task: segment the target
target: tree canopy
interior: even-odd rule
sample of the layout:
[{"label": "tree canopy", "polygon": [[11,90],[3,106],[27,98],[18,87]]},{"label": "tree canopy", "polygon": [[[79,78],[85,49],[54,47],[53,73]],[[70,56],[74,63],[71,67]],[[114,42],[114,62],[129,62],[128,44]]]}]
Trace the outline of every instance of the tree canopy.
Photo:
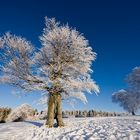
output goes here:
[{"label": "tree canopy", "polygon": [[99,92],[98,86],[95,83],[91,78],[91,74],[92,70],[91,67],[92,61],[96,60],[96,53],[92,51],[92,49],[89,45],[88,40],[80,33],[75,29],[73,29],[67,25],[62,25],[53,18],[47,18],[46,16],[45,20],[46,20],[45,24],[46,26],[43,31],[43,33],[40,37],[42,47],[38,51],[31,43],[31,42],[22,37],[17,36],[7,33],[0,38],[0,71],[1,73],[0,82],[5,83],[21,88],[25,91],[29,91],[38,90],[45,91],[45,96],[48,93],[54,93],[54,91],[60,91],[63,99],[71,97],[75,97],[83,101],[83,102],[87,102],[85,94],[87,92],[91,93],[93,91],[97,93]]}]

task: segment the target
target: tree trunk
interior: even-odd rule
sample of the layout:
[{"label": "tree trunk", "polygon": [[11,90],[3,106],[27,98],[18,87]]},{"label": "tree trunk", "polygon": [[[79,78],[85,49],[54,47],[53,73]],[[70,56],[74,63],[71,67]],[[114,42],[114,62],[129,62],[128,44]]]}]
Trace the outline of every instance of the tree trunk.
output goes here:
[{"label": "tree trunk", "polygon": [[132,111],[132,115],[135,115],[135,113],[136,112]]},{"label": "tree trunk", "polygon": [[64,126],[63,120],[62,117],[61,101],[61,95],[58,93],[53,93],[55,94],[51,94],[49,98],[48,105],[48,109],[47,120],[46,125],[49,127],[53,127],[54,119],[56,119],[57,125],[57,126],[61,127]]}]

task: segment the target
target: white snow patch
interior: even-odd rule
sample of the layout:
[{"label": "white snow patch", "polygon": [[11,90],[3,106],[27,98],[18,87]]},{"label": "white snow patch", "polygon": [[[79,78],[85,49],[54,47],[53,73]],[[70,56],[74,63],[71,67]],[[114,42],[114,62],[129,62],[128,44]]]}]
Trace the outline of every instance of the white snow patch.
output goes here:
[{"label": "white snow patch", "polygon": [[68,118],[64,119],[66,126],[62,128],[47,128],[42,124],[45,122],[24,122],[12,123],[0,124],[0,140],[106,140],[104,139],[114,140],[118,139],[123,140],[129,140],[127,139],[134,140],[140,140],[140,116],[136,116],[136,117],[131,116],[129,117],[102,117],[82,118]]}]

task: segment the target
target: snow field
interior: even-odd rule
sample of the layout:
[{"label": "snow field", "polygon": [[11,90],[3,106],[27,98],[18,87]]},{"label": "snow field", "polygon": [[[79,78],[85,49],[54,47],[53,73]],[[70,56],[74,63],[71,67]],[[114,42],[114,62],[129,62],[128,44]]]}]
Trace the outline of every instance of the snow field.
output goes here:
[{"label": "snow field", "polygon": [[[140,140],[140,117],[134,117],[130,116],[132,117],[104,117],[84,118],[72,118],[64,119],[66,126],[61,128],[47,128],[43,125],[40,127],[31,123],[26,122],[3,124],[0,125],[0,140]],[[2,125],[3,128],[1,128],[1,125]]]}]

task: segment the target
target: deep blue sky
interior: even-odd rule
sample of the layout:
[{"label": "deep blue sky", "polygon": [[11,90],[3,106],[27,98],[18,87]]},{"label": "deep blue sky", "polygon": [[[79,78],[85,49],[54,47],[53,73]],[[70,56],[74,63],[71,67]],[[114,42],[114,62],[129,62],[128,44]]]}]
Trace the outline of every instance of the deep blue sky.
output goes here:
[{"label": "deep blue sky", "polygon": [[[129,1],[121,0],[81,0],[37,0],[1,0],[0,7],[0,36],[4,33],[8,31],[17,35],[20,35],[25,37],[33,43],[36,47],[40,47],[40,43],[38,39],[39,35],[41,35],[44,24],[44,16],[53,17],[65,24],[69,23],[70,26],[74,27],[85,35],[93,49],[98,54],[96,62],[93,63],[93,68],[94,72],[92,76],[100,87],[100,92],[99,96],[94,95],[87,95],[89,102],[86,106],[80,103],[76,106],[76,109],[95,109],[113,111],[124,111],[119,106],[111,102],[111,96],[113,92],[122,88],[125,88],[126,85],[124,81],[125,75],[127,75],[134,67],[139,66],[140,62],[140,4],[138,0]],[[32,105],[32,102],[37,99],[40,95],[33,94],[22,98],[18,98],[12,95],[11,92],[12,89],[8,86],[0,86],[0,105],[5,106],[15,107],[20,104],[26,102]],[[72,109],[69,106],[63,105],[64,109]],[[41,109],[41,106],[33,105],[37,108]]]}]

